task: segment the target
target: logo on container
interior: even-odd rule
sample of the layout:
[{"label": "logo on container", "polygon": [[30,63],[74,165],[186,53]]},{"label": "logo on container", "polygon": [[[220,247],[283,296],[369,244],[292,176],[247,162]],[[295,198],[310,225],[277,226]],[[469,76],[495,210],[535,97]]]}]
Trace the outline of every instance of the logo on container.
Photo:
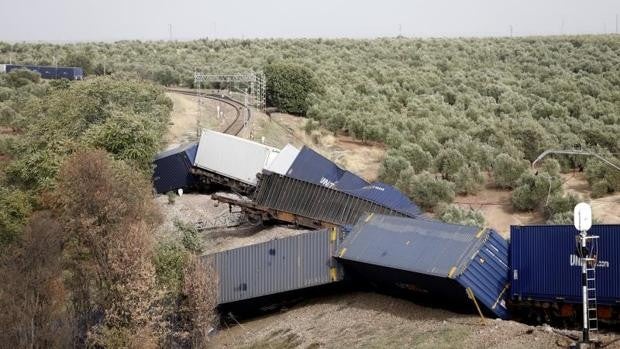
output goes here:
[{"label": "logo on container", "polygon": [[[584,261],[578,256],[574,254],[570,254],[570,266],[577,266],[581,267],[583,265]],[[597,261],[596,267],[605,268],[609,268],[609,261],[602,260],[598,260],[600,261]]]},{"label": "logo on container", "polygon": [[335,183],[331,181],[324,177],[323,176],[320,180],[320,183],[326,187],[330,188],[334,188],[335,187]]}]

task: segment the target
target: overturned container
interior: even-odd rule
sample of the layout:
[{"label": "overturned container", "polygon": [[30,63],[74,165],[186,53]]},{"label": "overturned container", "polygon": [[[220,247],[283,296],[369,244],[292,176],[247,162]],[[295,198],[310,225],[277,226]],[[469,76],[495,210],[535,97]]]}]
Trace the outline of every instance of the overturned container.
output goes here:
[{"label": "overturned container", "polygon": [[339,229],[332,228],[315,231],[309,231],[296,235],[277,239],[266,242],[216,253],[205,257],[214,260],[218,283],[218,304],[230,303],[333,283],[343,279],[343,274],[341,269],[333,258],[343,238],[343,234]]},{"label": "overturned container", "polygon": [[157,193],[164,193],[180,189],[191,189],[197,182],[197,178],[192,172],[192,165],[196,156],[198,145],[197,143],[189,143],[160,153],[156,155],[153,161],[154,166],[152,179],[154,187]]},{"label": "overturned container", "polygon": [[352,275],[397,286],[403,289],[411,290],[441,298],[451,302],[473,302],[498,318],[509,318],[509,313],[506,304],[508,284],[508,243],[493,230],[427,220],[371,214],[363,218],[356,224],[343,242],[336,257]]}]

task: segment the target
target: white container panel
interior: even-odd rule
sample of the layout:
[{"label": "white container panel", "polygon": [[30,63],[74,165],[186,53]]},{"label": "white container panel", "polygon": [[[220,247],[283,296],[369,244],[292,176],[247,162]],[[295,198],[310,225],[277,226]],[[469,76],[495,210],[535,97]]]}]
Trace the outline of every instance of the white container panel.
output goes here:
[{"label": "white container panel", "polygon": [[267,170],[283,175],[285,175],[296,158],[300,151],[296,148],[290,144],[287,144],[280,152],[277,156],[266,168]]},{"label": "white container panel", "polygon": [[273,153],[277,153],[278,149],[231,135],[221,133],[209,130],[203,130],[200,140],[194,164],[194,166],[243,182],[247,184],[255,185],[257,181],[256,175],[261,172],[268,162],[269,156]]}]

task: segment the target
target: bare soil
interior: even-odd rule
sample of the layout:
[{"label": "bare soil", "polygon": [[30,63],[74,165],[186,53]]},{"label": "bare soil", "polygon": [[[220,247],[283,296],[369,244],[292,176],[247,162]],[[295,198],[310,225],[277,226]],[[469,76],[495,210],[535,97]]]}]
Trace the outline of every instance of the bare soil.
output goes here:
[{"label": "bare soil", "polygon": [[[213,337],[211,344],[218,348],[401,348],[566,348],[572,341],[564,335],[556,333],[551,327],[545,326],[534,327],[512,321],[488,319],[483,322],[478,315],[459,314],[446,310],[429,308],[404,300],[384,295],[362,292],[354,292],[349,294],[321,297],[278,313],[243,322],[239,325],[225,323],[222,330]],[[607,344],[618,337],[612,334],[600,337]],[[577,331],[567,332],[572,335],[577,335]]]},{"label": "bare soil", "polygon": [[617,193],[600,198],[592,199],[590,195],[591,192],[590,187],[585,177],[584,173],[574,172],[575,173],[563,174],[563,186],[567,192],[575,193],[585,200],[590,200],[590,202],[595,220],[601,223],[616,224],[620,223],[620,193]]}]

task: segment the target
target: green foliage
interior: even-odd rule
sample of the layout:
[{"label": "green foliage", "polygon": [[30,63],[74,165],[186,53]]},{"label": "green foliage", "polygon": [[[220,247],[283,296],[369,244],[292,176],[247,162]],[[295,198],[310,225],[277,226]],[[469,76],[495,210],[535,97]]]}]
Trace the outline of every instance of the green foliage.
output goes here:
[{"label": "green foliage", "polygon": [[485,219],[480,211],[472,209],[467,209],[454,205],[439,205],[438,209],[436,210],[438,214],[437,217],[442,221],[449,223],[456,224],[460,224],[472,226],[483,227],[485,223]]},{"label": "green foliage", "polygon": [[512,194],[512,204],[516,209],[524,211],[533,210],[542,207],[545,203],[547,199],[561,190],[561,181],[558,177],[554,177],[546,173],[541,173],[537,175],[528,173],[524,173],[519,179],[516,187]]},{"label": "green foliage", "polygon": [[435,161],[435,166],[440,173],[441,173],[443,178],[449,180],[454,178],[457,173],[465,164],[465,160],[458,150],[450,148],[440,150]]},{"label": "green foliage", "polygon": [[457,194],[465,194],[463,195],[475,194],[481,189],[484,183],[484,178],[477,164],[474,163],[473,165],[463,165],[454,176],[455,189]]},{"label": "green foliage", "polygon": [[89,53],[85,52],[78,52],[74,51],[68,53],[62,60],[59,65],[73,67],[81,67],[86,75],[93,73],[93,65]]},{"label": "green foliage", "polygon": [[182,236],[181,242],[186,250],[195,254],[200,254],[203,250],[202,241],[196,228],[196,227],[189,223],[186,223],[179,220],[175,220],[174,224],[178,231],[181,232]]},{"label": "green foliage", "polygon": [[313,72],[305,66],[283,62],[268,64],[264,70],[267,81],[267,104],[275,107],[284,112],[301,115],[305,115],[309,107],[308,100],[311,93],[317,92],[318,86],[315,80]]},{"label": "green foliage", "polygon": [[[25,126],[25,132],[20,138],[15,160],[9,165],[6,171],[8,181],[23,188],[38,190],[48,188],[53,184],[58,168],[64,157],[85,146],[102,148],[113,154],[116,159],[120,159],[145,172],[149,171],[151,158],[157,151],[166,128],[171,108],[171,102],[160,89],[149,83],[120,80],[114,77],[101,77],[82,82],[73,83],[67,88],[53,88],[46,94],[41,97],[30,97],[22,104],[12,104],[20,109],[12,112],[19,115],[19,123]],[[17,116],[12,116],[12,124],[16,123]]]},{"label": "green foliage", "polygon": [[432,155],[428,152],[423,149],[420,145],[416,144],[409,143],[405,143],[398,149],[398,153],[402,155],[409,163],[415,171],[417,173],[427,170],[429,170],[432,164]]},{"label": "green foliage", "polygon": [[553,176],[560,176],[561,166],[558,160],[550,158],[546,158],[542,163],[541,167],[541,171],[548,173]]},{"label": "green foliage", "polygon": [[17,88],[23,87],[33,83],[38,83],[40,80],[40,74],[27,69],[17,69],[13,70],[6,75],[6,84],[8,87]]},{"label": "green foliage", "polygon": [[379,178],[380,180],[390,184],[395,184],[399,179],[403,171],[410,167],[410,165],[406,159],[401,156],[388,153],[384,159],[381,167],[379,173]]},{"label": "green foliage", "polygon": [[187,257],[187,253],[182,246],[172,242],[161,242],[155,249],[153,259],[153,263],[155,267],[156,280],[159,285],[173,292],[177,292],[180,290],[183,279],[183,271],[185,267],[185,262]]},{"label": "green foliage", "polygon": [[551,196],[545,208],[545,215],[550,219],[557,218],[566,213],[570,213],[572,220],[572,216],[574,208],[580,201],[579,197],[573,194],[562,195],[560,192],[556,192],[555,194]]},{"label": "green foliage", "polygon": [[517,182],[521,176],[527,169],[527,164],[523,161],[512,158],[509,154],[502,153],[496,157],[493,163],[493,175],[496,186],[503,188],[514,188],[517,184]]},{"label": "green foliage", "polygon": [[[620,190],[620,172],[603,162],[597,159],[591,159],[587,161],[586,170],[586,177],[592,188],[592,196],[596,198],[601,197],[613,192]],[[613,163],[620,164],[620,162],[615,159],[608,157]]]},{"label": "green foliage", "polygon": [[414,174],[413,169],[410,168],[403,172],[396,186],[410,197],[417,204],[426,209],[431,209],[441,202],[448,203],[453,201],[455,195],[453,183],[438,178],[427,172],[423,172],[419,174]]},{"label": "green foliage", "polygon": [[25,224],[32,210],[32,207],[30,202],[31,198],[24,192],[19,190],[13,190],[0,186],[0,252],[8,245],[18,240],[23,227]]}]

